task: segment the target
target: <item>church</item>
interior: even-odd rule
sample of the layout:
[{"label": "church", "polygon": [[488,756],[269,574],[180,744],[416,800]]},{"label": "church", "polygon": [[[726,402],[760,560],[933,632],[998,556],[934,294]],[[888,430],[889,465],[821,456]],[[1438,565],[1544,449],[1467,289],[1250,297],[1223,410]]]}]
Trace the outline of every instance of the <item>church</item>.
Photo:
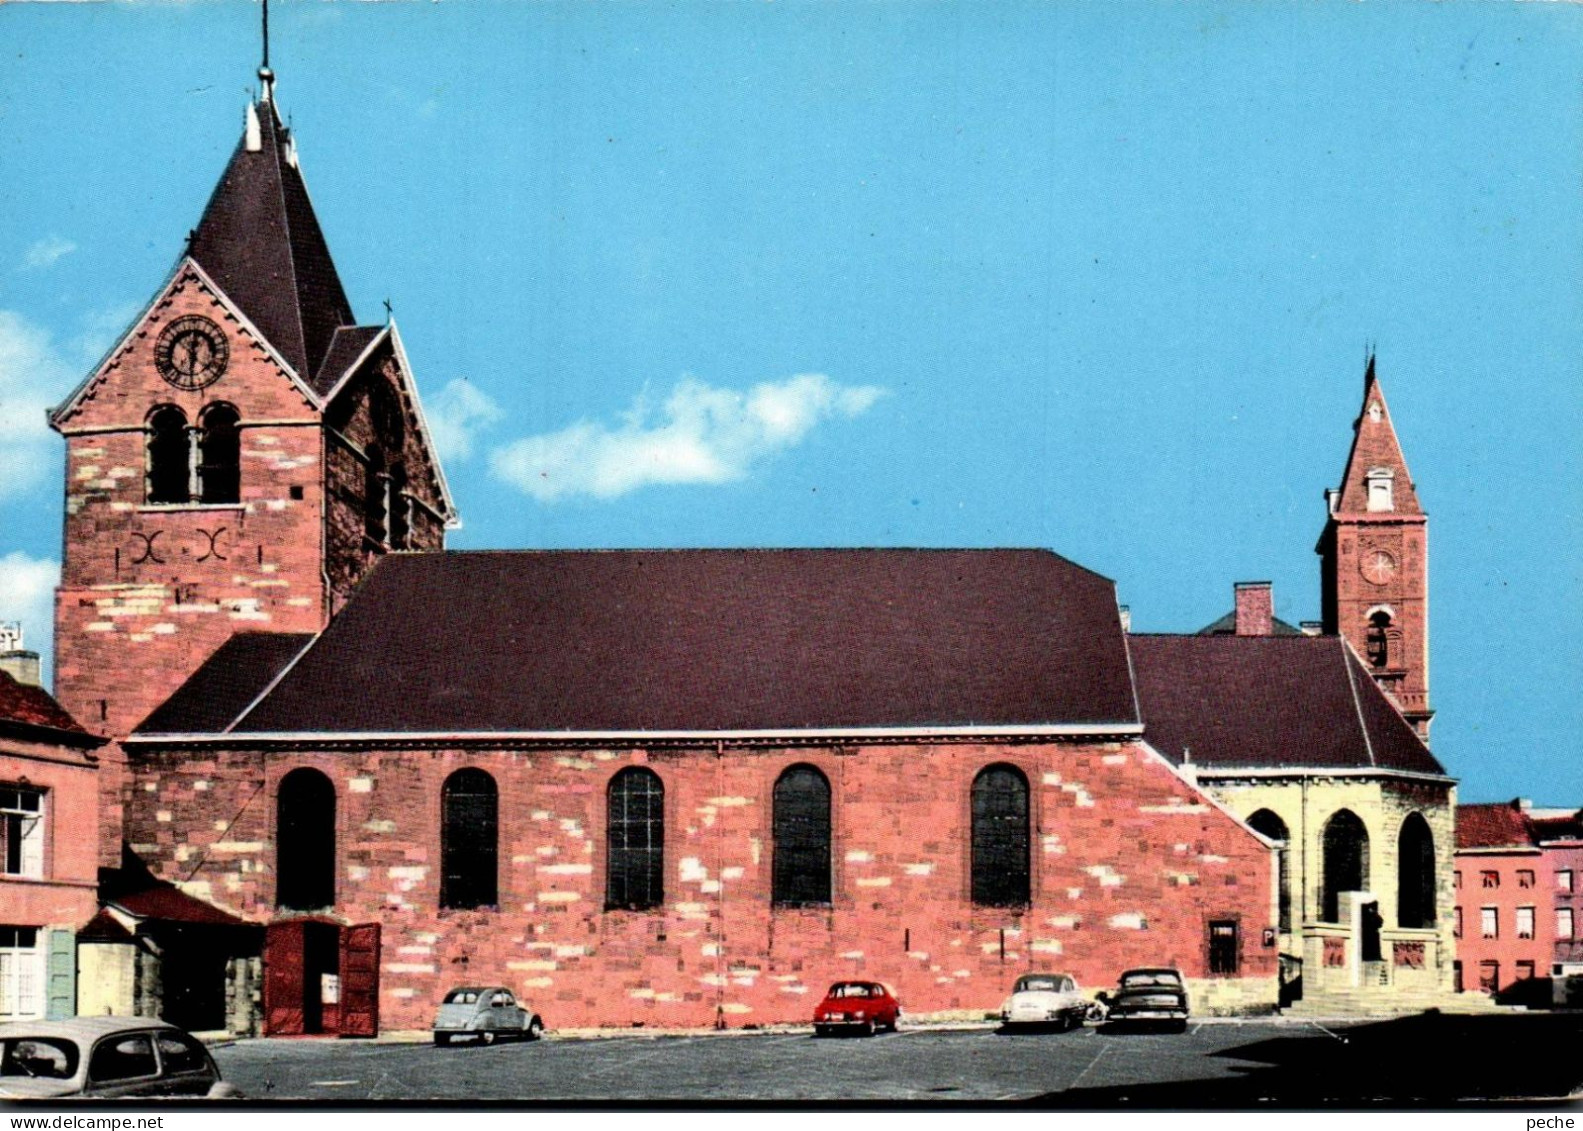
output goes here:
[{"label": "church", "polygon": [[56,697],[72,718],[111,740],[98,752],[101,900],[116,919],[78,941],[105,970],[123,947],[134,1005],[96,999],[95,1010],[155,1012],[194,1030],[362,1035],[423,1028],[453,985],[503,983],[530,1001],[551,1027],[742,1027],[806,1021],[828,982],[853,975],[887,982],[912,1017],[992,1015],[1019,973],[1060,969],[1092,993],[1132,965],[1180,967],[1200,1013],[1267,1011],[1303,999],[1435,994],[1449,987],[1453,781],[1428,751],[1426,524],[1371,362],[1343,486],[1331,495],[1320,545],[1324,623],[1297,630],[1274,618],[1268,585],[1238,586],[1235,613],[1196,635],[1132,635],[1112,582],[1046,549],[902,550],[445,551],[456,514],[396,324],[358,325],[342,287],[266,67],[234,153],[171,273],[107,356],[50,418],[66,442],[65,557],[56,613]]}]

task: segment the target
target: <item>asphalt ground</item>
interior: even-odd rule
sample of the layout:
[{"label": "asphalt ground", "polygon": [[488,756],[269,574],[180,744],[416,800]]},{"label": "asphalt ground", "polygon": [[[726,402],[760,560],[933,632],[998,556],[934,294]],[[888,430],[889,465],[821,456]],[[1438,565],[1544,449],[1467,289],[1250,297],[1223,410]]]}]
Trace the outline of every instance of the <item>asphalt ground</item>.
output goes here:
[{"label": "asphalt ground", "polygon": [[731,1103],[1004,1101],[1079,1108],[1157,1108],[1427,1104],[1446,1106],[1502,1100],[1555,1101],[1583,1093],[1583,1014],[1477,1017],[1425,1016],[1350,1024],[1287,1020],[1192,1023],[1186,1032],[1114,1032],[1091,1027],[1068,1033],[1007,1034],[985,1029],[962,1031],[908,1030],[866,1038],[816,1039],[806,1033],[742,1033],[681,1036],[627,1036],[447,1047],[307,1039],[244,1040],[212,1050],[223,1074],[254,1100],[324,1100],[365,1104],[424,1101],[585,1103],[708,1102]]}]

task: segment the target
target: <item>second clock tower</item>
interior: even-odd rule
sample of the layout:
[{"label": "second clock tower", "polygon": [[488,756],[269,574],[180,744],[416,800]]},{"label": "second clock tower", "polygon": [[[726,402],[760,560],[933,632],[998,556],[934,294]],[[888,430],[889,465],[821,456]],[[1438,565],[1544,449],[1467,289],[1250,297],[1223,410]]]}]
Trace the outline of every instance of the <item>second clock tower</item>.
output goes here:
[{"label": "second clock tower", "polygon": [[1427,520],[1412,482],[1371,357],[1366,368],[1363,402],[1341,487],[1327,491],[1328,519],[1316,550],[1322,558],[1322,611],[1324,632],[1342,634],[1362,657],[1378,684],[1389,694],[1426,742],[1432,713],[1429,703]]}]

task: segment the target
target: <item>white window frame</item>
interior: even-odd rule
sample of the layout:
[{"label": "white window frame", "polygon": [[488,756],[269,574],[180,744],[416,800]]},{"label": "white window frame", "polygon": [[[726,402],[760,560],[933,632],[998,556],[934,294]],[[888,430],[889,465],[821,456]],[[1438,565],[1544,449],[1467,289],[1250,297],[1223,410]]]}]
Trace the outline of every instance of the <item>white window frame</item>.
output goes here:
[{"label": "white window frame", "polygon": [[1495,939],[1499,937],[1498,916],[1498,908],[1487,906],[1481,908],[1481,937],[1487,939]]},{"label": "white window frame", "polygon": [[1563,940],[1571,940],[1574,936],[1574,917],[1573,908],[1563,907],[1556,910],[1556,938]]},{"label": "white window frame", "polygon": [[[44,877],[44,849],[46,822],[46,791],[32,786],[0,784],[0,875],[39,879]],[[16,868],[12,868],[11,847],[13,828],[20,826],[20,853]],[[28,798],[33,799],[33,807],[28,806]]]},{"label": "white window frame", "polygon": [[[36,927],[0,926],[0,1021],[12,1021],[42,1018],[46,1010],[45,977],[45,950],[40,944],[43,931]],[[32,939],[32,946],[21,945],[30,934]]]},{"label": "white window frame", "polygon": [[1394,510],[1393,488],[1394,484],[1394,471],[1389,468],[1372,468],[1366,474],[1366,509],[1370,512],[1389,512]]},{"label": "white window frame", "polygon": [[1556,871],[1556,884],[1557,890],[1564,892],[1569,892],[1573,891],[1574,879],[1574,872],[1570,869],[1561,869]]},{"label": "white window frame", "polygon": [[1518,939],[1530,940],[1534,938],[1535,928],[1535,908],[1531,906],[1523,906],[1515,909],[1515,934]]}]

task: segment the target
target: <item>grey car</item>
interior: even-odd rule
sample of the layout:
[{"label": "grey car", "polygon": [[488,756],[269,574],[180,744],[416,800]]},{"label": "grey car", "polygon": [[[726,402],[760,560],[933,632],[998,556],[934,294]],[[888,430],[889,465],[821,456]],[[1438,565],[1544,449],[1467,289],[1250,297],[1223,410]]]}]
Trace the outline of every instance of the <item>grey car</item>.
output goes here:
[{"label": "grey car", "polygon": [[484,987],[457,987],[447,993],[437,1013],[433,1028],[434,1043],[438,1046],[448,1045],[455,1038],[473,1038],[484,1044],[492,1044],[503,1036],[536,1041],[545,1030],[541,1018],[517,1000],[510,990],[500,986]]},{"label": "grey car", "polygon": [[234,1098],[242,1094],[224,1081],[204,1045],[174,1025],[156,1019],[129,1017],[78,1017],[57,1021],[22,1022],[0,1025],[0,1097],[23,1099],[154,1097],[193,1097]]}]

